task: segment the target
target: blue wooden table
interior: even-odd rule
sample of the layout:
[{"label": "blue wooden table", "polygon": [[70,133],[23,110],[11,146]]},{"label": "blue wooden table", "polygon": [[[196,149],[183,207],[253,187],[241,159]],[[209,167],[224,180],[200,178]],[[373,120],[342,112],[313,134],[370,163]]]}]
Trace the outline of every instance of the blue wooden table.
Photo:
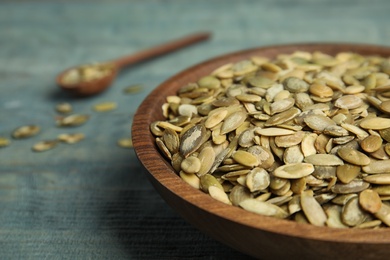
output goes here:
[{"label": "blue wooden table", "polygon": [[[357,0],[233,1],[182,1],[178,0],[158,1],[0,1],[0,136],[9,138],[12,131],[19,126],[31,124],[39,125],[43,131],[33,138],[12,141],[8,147],[0,148],[0,259],[248,259],[250,258],[206,236],[188,224],[169,208],[150,185],[133,150],[119,147],[116,140],[130,136],[132,118],[138,106],[148,93],[160,83],[181,70],[204,60],[224,53],[252,47],[297,42],[351,42],[390,45],[390,2],[386,0],[369,1]],[[213,33],[211,40],[133,67],[123,73],[109,90],[98,96],[81,99],[70,96],[60,91],[54,83],[54,78],[59,71],[76,64],[106,60],[137,51],[193,32],[206,30]],[[90,114],[90,120],[79,128],[57,128],[55,106],[61,102],[71,102],[75,113]],[[39,141],[53,139],[63,132],[83,132],[86,136],[85,140],[73,145],[62,144],[51,150],[39,153],[31,151],[31,147]],[[97,112],[92,109],[94,105],[106,101],[118,103],[115,111]],[[143,84],[142,92],[124,95],[123,88],[136,84]]]}]

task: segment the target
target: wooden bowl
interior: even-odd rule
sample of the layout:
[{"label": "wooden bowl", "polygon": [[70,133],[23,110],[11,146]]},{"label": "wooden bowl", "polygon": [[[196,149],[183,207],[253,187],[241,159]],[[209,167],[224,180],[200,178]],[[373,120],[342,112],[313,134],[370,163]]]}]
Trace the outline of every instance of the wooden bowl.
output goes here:
[{"label": "wooden bowl", "polygon": [[246,211],[238,207],[230,206],[217,201],[201,191],[195,189],[186,183],[175,173],[170,165],[159,152],[149,128],[150,123],[159,120],[163,120],[161,107],[167,95],[175,95],[177,90],[187,83],[196,81],[202,76],[208,75],[212,70],[226,63],[239,61],[254,55],[259,55],[272,58],[281,53],[291,53],[297,50],[313,52],[318,51],[334,55],[339,52],[346,51],[356,52],[365,55],[373,55],[390,56],[390,47],[350,44],[294,44],[251,49],[229,54],[212,59],[185,70],[169,79],[159,86],[143,101],[135,115],[132,130],[134,148],[139,159],[147,170],[149,179],[164,200],[186,220],[205,233],[217,240],[253,257],[264,259],[282,259],[286,258],[299,259],[390,259],[390,228],[374,230],[340,229],[303,224],[292,221],[263,216]]}]

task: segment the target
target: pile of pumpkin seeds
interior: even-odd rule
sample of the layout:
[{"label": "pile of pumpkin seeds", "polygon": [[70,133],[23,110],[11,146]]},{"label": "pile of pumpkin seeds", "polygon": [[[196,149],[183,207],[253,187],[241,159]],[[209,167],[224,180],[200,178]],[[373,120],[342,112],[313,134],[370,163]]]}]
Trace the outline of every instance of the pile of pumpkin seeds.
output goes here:
[{"label": "pile of pumpkin seeds", "polygon": [[356,53],[343,52],[333,56],[323,53],[297,51],[291,54],[281,54],[273,59],[258,56],[221,66],[197,81],[181,87],[175,96],[168,96],[161,109],[166,120],[153,122],[150,127],[161,153],[170,161],[173,168],[186,183],[207,193],[216,200],[256,213],[315,225],[337,228],[378,228],[390,226],[390,59],[377,56],[363,56]]}]

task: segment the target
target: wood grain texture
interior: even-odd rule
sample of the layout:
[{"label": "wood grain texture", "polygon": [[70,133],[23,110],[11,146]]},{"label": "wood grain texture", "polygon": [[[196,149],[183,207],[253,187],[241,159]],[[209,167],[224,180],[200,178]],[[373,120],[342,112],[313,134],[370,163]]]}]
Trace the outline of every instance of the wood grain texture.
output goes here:
[{"label": "wood grain texture", "polygon": [[294,44],[283,46],[273,46],[247,50],[226,55],[210,60],[183,71],[164,82],[149,95],[140,106],[134,117],[132,132],[135,150],[139,158],[148,171],[150,179],[156,189],[167,202],[188,221],[209,235],[241,251],[257,258],[274,259],[280,259],[289,257],[300,258],[344,259],[348,257],[364,259],[387,259],[390,252],[390,233],[389,229],[372,230],[338,229],[301,224],[295,222],[262,216],[218,202],[202,192],[193,188],[181,180],[174,172],[171,166],[163,159],[155,145],[154,139],[149,130],[150,123],[162,119],[161,108],[166,96],[174,94],[180,87],[197,80],[201,77],[207,75],[216,68],[224,64],[241,60],[257,55],[272,58],[278,54],[289,53],[296,51],[319,51],[333,55],[339,52],[351,51],[365,55],[379,55],[385,57],[390,57],[390,47],[366,45],[340,44]]}]

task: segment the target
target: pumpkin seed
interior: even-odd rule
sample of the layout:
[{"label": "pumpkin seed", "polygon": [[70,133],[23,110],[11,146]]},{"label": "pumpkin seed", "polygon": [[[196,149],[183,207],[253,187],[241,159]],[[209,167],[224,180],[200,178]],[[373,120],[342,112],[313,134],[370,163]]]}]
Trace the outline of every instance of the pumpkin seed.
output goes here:
[{"label": "pumpkin seed", "polygon": [[[84,139],[85,137],[86,136],[82,133],[73,133],[69,134],[66,133],[58,135],[57,139],[60,141],[70,144],[73,144],[78,142]],[[132,147],[132,142],[131,145]]]},{"label": "pumpkin seed", "polygon": [[228,110],[224,108],[223,108],[215,112],[208,116],[208,117],[205,122],[205,127],[208,128],[212,128],[216,126],[217,125],[222,122],[228,113]]},{"label": "pumpkin seed", "polygon": [[315,142],[318,136],[314,133],[305,133],[304,137],[302,138],[301,147],[302,152],[304,155],[306,157],[317,153],[317,150],[315,146]]},{"label": "pumpkin seed", "polygon": [[286,218],[288,217],[288,213],[284,210],[277,206],[271,203],[264,202],[254,199],[247,199],[239,203],[239,206],[248,211],[256,213],[261,215],[277,217],[278,218]]},{"label": "pumpkin seed", "polygon": [[263,168],[266,169],[270,168],[273,164],[274,165],[275,160],[273,155],[271,151],[263,146],[255,145],[250,147],[249,147],[247,151],[255,156],[256,156],[257,160],[258,160],[259,164],[258,166]]},{"label": "pumpkin seed", "polygon": [[248,188],[240,185],[235,185],[230,192],[229,197],[230,200],[234,206],[237,206],[243,201],[250,198],[253,198],[253,194],[250,192]]},{"label": "pumpkin seed", "polygon": [[331,119],[323,115],[317,114],[319,115],[309,115],[304,118],[304,122],[312,129],[316,131],[321,131],[319,132],[325,131],[323,130],[331,125],[335,125],[336,123]]},{"label": "pumpkin seed", "polygon": [[376,213],[380,210],[382,203],[378,193],[373,190],[369,189],[362,191],[359,195],[359,203],[360,205],[364,210],[374,214]]},{"label": "pumpkin seed", "polygon": [[390,140],[390,128],[384,128],[386,129],[379,130],[379,133],[382,138],[386,141],[389,142]]},{"label": "pumpkin seed", "polygon": [[104,112],[113,110],[117,108],[117,104],[114,102],[104,102],[97,104],[93,106],[93,109],[98,112]]},{"label": "pumpkin seed", "polygon": [[0,148],[8,146],[11,142],[8,138],[2,137],[0,137]]},{"label": "pumpkin seed", "polygon": [[371,161],[369,157],[362,153],[358,151],[351,148],[345,147],[344,148],[340,148],[338,151],[338,155],[345,161],[355,165],[362,165],[360,166],[368,165]]},{"label": "pumpkin seed", "polygon": [[375,216],[388,226],[390,226],[390,206],[387,205],[383,203],[382,202],[380,210],[374,214]]},{"label": "pumpkin seed", "polygon": [[325,85],[321,84],[317,84],[313,83],[315,84],[310,85],[309,90],[310,93],[316,96],[321,97],[332,97],[333,95],[333,90],[329,87]]},{"label": "pumpkin seed", "polygon": [[270,182],[270,177],[267,171],[262,168],[253,168],[248,174],[246,178],[246,185],[252,193],[253,192],[263,190],[267,188],[269,186]]},{"label": "pumpkin seed", "polygon": [[355,228],[364,229],[374,229],[379,227],[382,223],[382,221],[378,220],[371,220],[373,221],[369,221],[363,222],[363,223],[356,226],[355,227]]},{"label": "pumpkin seed", "polygon": [[33,145],[32,150],[36,152],[43,152],[52,149],[57,146],[58,142],[58,140],[47,140],[45,141],[41,141]]},{"label": "pumpkin seed", "polygon": [[313,192],[311,191],[305,191],[300,195],[301,201],[300,199],[302,209],[306,217],[310,223],[316,226],[324,226],[327,220],[327,218],[326,214],[321,206],[316,200],[313,196]]},{"label": "pumpkin seed", "polygon": [[305,157],[304,161],[307,163],[309,163],[318,166],[333,166],[342,165],[344,164],[342,160],[335,155],[329,154],[315,154]]},{"label": "pumpkin seed", "polygon": [[134,94],[138,93],[142,91],[144,87],[142,84],[134,84],[136,85],[131,85],[127,87],[126,86],[123,90],[123,92],[126,94]]},{"label": "pumpkin seed", "polygon": [[220,82],[216,77],[212,76],[206,76],[199,79],[198,84],[200,88],[216,89],[220,87]]},{"label": "pumpkin seed", "polygon": [[355,193],[360,192],[366,189],[370,186],[369,183],[361,180],[356,179],[346,184],[337,184],[335,185],[331,188],[332,192],[336,193],[337,194],[344,194]]},{"label": "pumpkin seed", "polygon": [[375,174],[364,177],[363,180],[370,183],[375,184],[390,184],[390,173],[385,173],[381,174]]},{"label": "pumpkin seed", "polygon": [[240,150],[238,150],[232,154],[232,158],[237,162],[245,166],[252,167],[259,165],[259,161],[258,161],[256,156],[246,151]]},{"label": "pumpkin seed", "polygon": [[225,191],[215,186],[210,186],[208,189],[208,191],[211,197],[219,201],[229,205],[232,205],[231,201],[230,201],[228,196],[225,192]]},{"label": "pumpkin seed", "polygon": [[225,134],[230,132],[234,130],[240,126],[245,120],[247,118],[247,114],[245,112],[241,111],[238,111],[226,117],[221,127],[221,134]]},{"label": "pumpkin seed", "polygon": [[332,206],[326,208],[325,211],[325,212],[327,215],[326,225],[329,227],[338,228],[348,228],[348,226],[343,223],[341,217],[342,208],[340,206],[336,205],[332,205]]},{"label": "pumpkin seed", "polygon": [[349,200],[348,201],[344,206],[342,210],[342,213],[341,218],[343,223],[349,226],[356,226],[364,222],[364,221],[367,217],[367,215],[360,207],[359,203],[359,199],[358,197],[354,197]]},{"label": "pumpkin seed", "polygon": [[189,173],[195,173],[199,172],[199,171],[201,167],[201,162],[197,157],[191,156],[186,158],[181,162],[181,168],[184,172]]},{"label": "pumpkin seed", "polygon": [[57,125],[61,127],[70,127],[79,126],[85,123],[89,120],[90,116],[89,115],[79,114],[75,114],[60,118],[57,121]]},{"label": "pumpkin seed", "polygon": [[305,135],[306,134],[302,131],[299,131],[295,133],[290,135],[280,136],[275,137],[275,143],[278,147],[282,147],[286,148],[292,146],[297,145],[301,143]]},{"label": "pumpkin seed", "polygon": [[306,92],[308,91],[310,86],[306,82],[301,79],[294,77],[288,77],[290,78],[286,78],[283,82],[283,86],[284,86],[286,90],[290,91],[292,93],[297,93]]},{"label": "pumpkin seed", "polygon": [[289,121],[293,119],[298,115],[299,115],[301,111],[297,108],[293,107],[286,111],[284,111],[266,119],[265,126],[274,126],[282,124]]},{"label": "pumpkin seed", "polygon": [[182,156],[186,158],[186,157],[199,148],[202,144],[204,140],[206,129],[203,125],[195,125],[187,131],[184,134],[181,139],[181,141],[179,149]]},{"label": "pumpkin seed", "polygon": [[222,186],[214,176],[210,174],[206,174],[199,177],[200,181],[200,189],[207,193],[209,192],[209,188],[210,186],[214,186],[222,190],[223,192],[223,188]]},{"label": "pumpkin seed", "polygon": [[346,123],[342,123],[341,126],[345,129],[351,132],[357,136],[357,138],[361,140],[369,136],[369,134],[367,132],[360,128],[354,125]]},{"label": "pumpkin seed", "polygon": [[384,196],[390,195],[390,185],[378,185],[380,186],[372,187],[372,190],[378,193],[379,195]]},{"label": "pumpkin seed", "polygon": [[377,151],[382,145],[382,141],[383,142],[380,136],[374,135],[369,135],[361,141],[360,145],[363,150],[370,153],[371,152]]},{"label": "pumpkin seed", "polygon": [[368,118],[361,121],[360,126],[361,127],[365,129],[380,130],[385,129],[390,127],[390,120],[389,118],[373,117],[372,118]]},{"label": "pumpkin seed", "polygon": [[27,126],[22,126],[16,129],[12,132],[12,137],[16,139],[28,138],[37,135],[40,131],[40,127],[35,125],[25,125]]},{"label": "pumpkin seed", "polygon": [[198,157],[199,160],[201,165],[200,168],[197,173],[198,176],[201,176],[209,172],[214,162],[215,158],[215,153],[213,148],[211,147],[206,147],[202,149],[199,154]]},{"label": "pumpkin seed", "polygon": [[295,194],[301,194],[306,188],[306,179],[304,178],[298,178],[300,179],[295,179],[291,180],[291,191]]},{"label": "pumpkin seed", "polygon": [[180,174],[181,179],[196,189],[200,189],[200,180],[198,176],[192,173],[191,174],[187,173],[183,172],[185,171],[180,171],[179,176]]},{"label": "pumpkin seed", "polygon": [[360,173],[361,168],[359,166],[348,164],[343,164],[345,165],[341,165],[337,166],[336,174],[338,179],[341,182],[345,184],[349,183],[357,177]]},{"label": "pumpkin seed", "polygon": [[281,128],[271,127],[270,128],[266,128],[258,129],[255,130],[255,133],[260,135],[263,136],[279,136],[290,135],[295,133],[295,131],[290,130]]},{"label": "pumpkin seed", "polygon": [[292,198],[288,203],[288,211],[290,215],[294,214],[301,211],[302,210],[300,202],[300,196],[298,195],[296,195],[292,197]]},{"label": "pumpkin seed", "polygon": [[295,101],[293,98],[286,98],[288,99],[283,99],[278,101],[274,101],[270,106],[270,111],[271,115],[277,114],[278,113],[283,112],[289,109],[294,105]]},{"label": "pumpkin seed", "polygon": [[273,173],[276,177],[290,179],[297,179],[310,175],[314,170],[314,168],[312,164],[308,163],[295,163],[291,164],[283,165],[275,169]]},{"label": "pumpkin seed", "polygon": [[386,159],[388,160],[373,161],[368,165],[362,167],[362,170],[367,173],[372,174],[381,173],[390,172],[390,159]]},{"label": "pumpkin seed", "polygon": [[335,106],[342,109],[354,109],[359,107],[364,104],[363,103],[362,99],[355,95],[344,95],[336,100],[335,102]]},{"label": "pumpkin seed", "polygon": [[162,138],[156,138],[156,144],[162,154],[167,158],[171,160],[172,160],[172,155],[168,148],[167,148],[165,144],[161,139]]},{"label": "pumpkin seed", "polygon": [[71,113],[73,109],[71,104],[66,102],[62,102],[64,103],[60,103],[56,105],[56,111],[60,113],[66,114],[67,113]]},{"label": "pumpkin seed", "polygon": [[283,162],[286,164],[299,163],[303,161],[304,157],[304,156],[299,145],[296,145],[286,148],[283,154]]}]

